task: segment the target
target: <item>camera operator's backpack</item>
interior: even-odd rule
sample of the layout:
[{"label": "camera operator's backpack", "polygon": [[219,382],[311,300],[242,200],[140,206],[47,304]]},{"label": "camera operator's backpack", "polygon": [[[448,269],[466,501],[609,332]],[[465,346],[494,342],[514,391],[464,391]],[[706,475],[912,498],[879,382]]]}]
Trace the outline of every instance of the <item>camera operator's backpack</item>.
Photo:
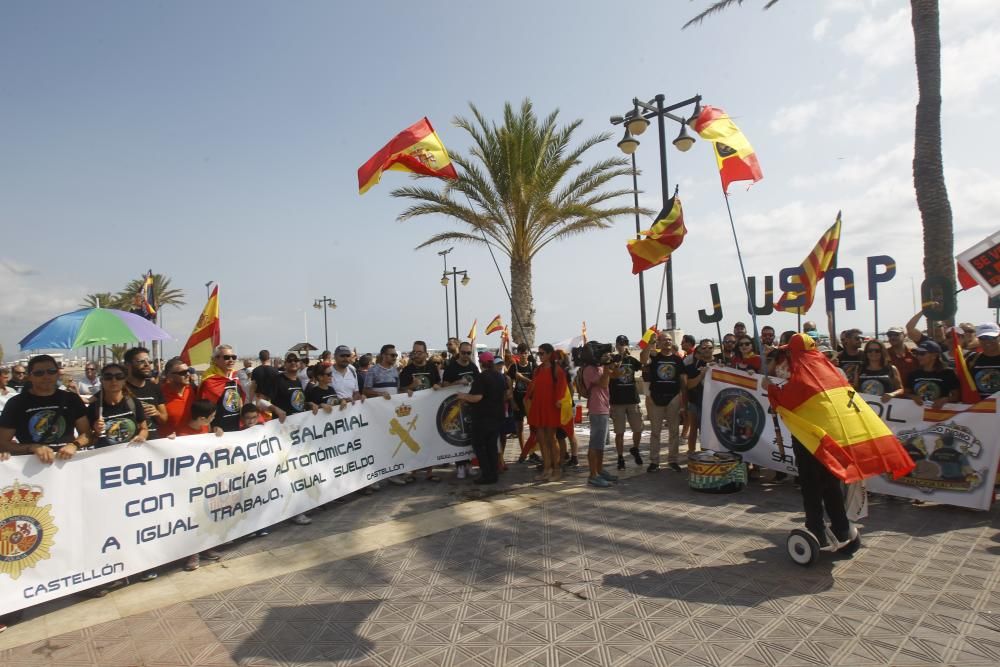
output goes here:
[{"label": "camera operator's backpack", "polygon": [[588,387],[583,377],[583,372],[586,367],[585,365],[584,367],[579,369],[574,379],[574,389],[581,398],[589,399],[590,387]]}]

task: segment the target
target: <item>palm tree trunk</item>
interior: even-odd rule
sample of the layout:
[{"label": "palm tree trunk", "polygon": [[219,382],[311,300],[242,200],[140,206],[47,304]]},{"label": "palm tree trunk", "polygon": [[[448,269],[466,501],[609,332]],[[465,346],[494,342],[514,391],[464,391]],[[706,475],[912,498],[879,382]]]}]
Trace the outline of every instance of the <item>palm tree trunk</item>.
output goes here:
[{"label": "palm tree trunk", "polygon": [[532,268],[530,259],[524,260],[511,258],[512,332],[513,339],[519,343],[523,342],[534,348],[535,342],[535,310],[533,305],[532,284]]},{"label": "palm tree trunk", "polygon": [[916,109],[913,172],[915,192],[923,228],[925,278],[939,277],[947,280],[949,292],[954,293],[956,280],[953,241],[953,219],[944,178],[941,133],[941,51],[939,25],[939,0],[911,0],[912,24],[915,42],[915,55],[919,97]]}]

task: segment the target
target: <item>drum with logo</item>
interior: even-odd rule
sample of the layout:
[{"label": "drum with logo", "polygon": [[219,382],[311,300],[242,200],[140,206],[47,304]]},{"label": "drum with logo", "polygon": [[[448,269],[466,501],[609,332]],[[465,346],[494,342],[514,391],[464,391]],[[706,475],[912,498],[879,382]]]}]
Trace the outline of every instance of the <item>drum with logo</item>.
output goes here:
[{"label": "drum with logo", "polygon": [[746,469],[740,456],[732,453],[703,450],[689,454],[688,459],[688,465],[689,487],[694,490],[711,493],[733,493],[742,490],[747,482]]}]

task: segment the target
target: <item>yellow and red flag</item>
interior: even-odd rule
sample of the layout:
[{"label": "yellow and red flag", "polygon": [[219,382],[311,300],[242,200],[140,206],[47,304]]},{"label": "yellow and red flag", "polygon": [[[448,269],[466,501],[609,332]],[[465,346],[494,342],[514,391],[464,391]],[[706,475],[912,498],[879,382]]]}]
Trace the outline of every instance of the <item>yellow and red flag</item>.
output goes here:
[{"label": "yellow and red flag", "polygon": [[152,321],[156,319],[157,310],[154,286],[153,274],[150,268],[144,279],[143,285],[140,290],[141,305],[142,314],[145,318]]},{"label": "yellow and red flag", "polygon": [[476,339],[477,331],[477,324],[479,320],[475,319],[469,332],[468,336],[467,336],[469,340],[473,341]]},{"label": "yellow and red flag", "polygon": [[[824,233],[808,257],[800,265],[804,273],[800,281],[798,276],[793,276],[793,280],[801,285],[801,289],[792,290],[784,292],[775,305],[775,309],[780,311],[804,314],[810,309],[814,300],[817,282],[822,279],[828,269],[835,266],[841,231],[841,214],[839,210],[834,224]],[[797,307],[788,303],[801,297],[806,300]]]},{"label": "yellow and red flag", "polygon": [[957,327],[953,327],[951,331],[952,341],[952,352],[955,364],[955,372],[959,381],[961,402],[973,404],[980,402],[980,393],[977,388],[965,358],[963,349],[957,331]]},{"label": "yellow and red flag", "polygon": [[657,331],[656,326],[650,326],[644,333],[638,343],[638,347],[641,349],[646,349],[652,342],[656,335]]},{"label": "yellow and red flag", "polygon": [[686,233],[681,202],[676,192],[657,217],[652,227],[640,233],[644,238],[627,241],[627,248],[633,262],[632,273],[636,274],[663,263],[682,243]]},{"label": "yellow and red flag", "polygon": [[191,334],[180,355],[183,361],[190,365],[211,364],[213,348],[220,344],[221,330],[220,326],[219,309],[218,285],[216,285]]},{"label": "yellow and red flag", "polygon": [[731,182],[748,180],[756,182],[762,179],[762,173],[754,150],[742,132],[723,109],[705,106],[696,120],[694,129],[703,139],[712,142],[714,149],[724,193],[728,194],[728,186]]},{"label": "yellow and red flag", "polygon": [[383,170],[396,170],[449,179],[457,179],[458,175],[443,144],[426,117],[397,135],[358,169],[359,194],[363,194],[380,181]]},{"label": "yellow and red flag", "polygon": [[784,385],[769,384],[768,400],[795,438],[834,475],[846,483],[856,482],[869,477],[889,472],[896,479],[914,470],[914,463],[894,434],[823,354],[817,350],[815,341],[808,335],[799,333],[793,336],[789,344],[791,377]]},{"label": "yellow and red flag", "polygon": [[485,330],[485,334],[490,334],[497,331],[502,331],[504,328],[500,315],[498,314],[487,326]]}]

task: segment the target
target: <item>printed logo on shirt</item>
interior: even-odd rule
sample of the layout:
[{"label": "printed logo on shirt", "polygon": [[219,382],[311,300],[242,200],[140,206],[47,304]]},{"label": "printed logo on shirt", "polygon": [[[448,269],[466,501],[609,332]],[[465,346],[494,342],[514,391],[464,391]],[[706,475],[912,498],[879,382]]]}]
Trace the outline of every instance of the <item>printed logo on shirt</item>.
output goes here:
[{"label": "printed logo on shirt", "polygon": [[675,364],[671,363],[661,363],[657,365],[656,373],[659,380],[672,381],[676,379],[677,373],[677,368]]},{"label": "printed logo on shirt", "polygon": [[124,417],[126,418],[113,419],[109,420],[105,427],[105,437],[110,443],[115,444],[130,442],[137,432],[137,426],[132,418]]},{"label": "printed logo on shirt", "polygon": [[882,382],[876,379],[866,379],[860,382],[860,390],[862,394],[876,395],[880,395],[884,393],[884,390]]},{"label": "printed logo on shirt", "polygon": [[1000,390],[1000,368],[984,368],[975,372],[974,379],[976,387],[982,394],[993,394]]},{"label": "printed logo on shirt", "polygon": [[458,400],[454,394],[444,400],[438,408],[436,421],[438,432],[447,443],[456,447],[465,447],[470,444],[471,436],[471,417],[464,403]]},{"label": "printed logo on shirt", "polygon": [[917,380],[914,384],[914,390],[916,394],[922,398],[922,400],[931,402],[935,401],[941,397],[941,391],[939,386],[936,382],[928,380]]},{"label": "printed logo on shirt", "polygon": [[306,401],[304,392],[300,389],[294,389],[291,395],[290,403],[295,410],[300,411],[304,411]]},{"label": "printed logo on shirt", "polygon": [[756,445],[764,429],[766,416],[763,408],[753,395],[741,388],[728,388],[723,390],[715,397],[710,411],[713,431],[718,439],[728,450],[736,452],[746,452]]},{"label": "printed logo on shirt", "polygon": [[39,501],[44,494],[43,487],[20,485],[16,479],[12,486],[0,489],[0,574],[6,574],[16,581],[24,570],[32,568],[40,561],[48,559],[54,542],[53,537],[58,530],[50,513],[51,505],[39,507]]},{"label": "printed logo on shirt", "polygon": [[241,402],[238,389],[231,385],[224,390],[221,401],[223,407],[226,412],[232,414],[239,413],[242,408],[242,402]]},{"label": "printed logo on shirt", "polygon": [[29,419],[28,428],[30,434],[33,442],[40,443],[54,443],[66,432],[66,421],[59,410],[44,409],[33,413]]}]

